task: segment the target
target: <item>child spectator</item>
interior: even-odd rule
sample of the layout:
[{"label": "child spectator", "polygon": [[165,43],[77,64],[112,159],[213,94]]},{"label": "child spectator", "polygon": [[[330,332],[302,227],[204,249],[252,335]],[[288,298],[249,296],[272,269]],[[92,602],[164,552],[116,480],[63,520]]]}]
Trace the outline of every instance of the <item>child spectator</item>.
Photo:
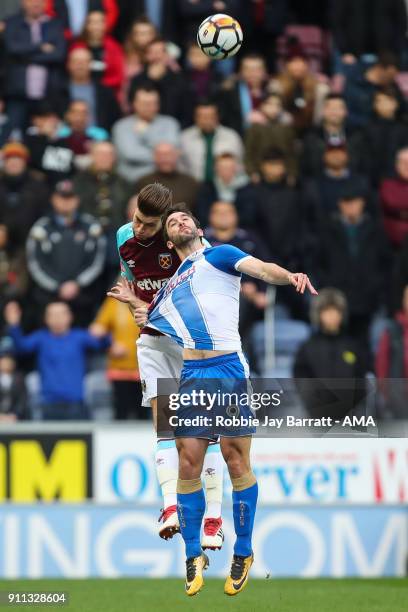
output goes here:
[{"label": "child spectator", "polygon": [[8,332],[13,341],[17,355],[31,354],[35,355],[40,378],[42,411],[44,420],[60,420],[89,419],[91,415],[84,401],[84,384],[86,360],[86,354],[88,350],[99,351],[106,348],[111,344],[108,336],[97,338],[86,330],[72,327],[72,314],[68,305],[63,302],[52,302],[46,307],[44,320],[45,327],[28,335],[24,335],[20,325],[22,313],[19,305],[15,302],[9,302],[5,308],[4,315],[5,320],[8,325]]}]

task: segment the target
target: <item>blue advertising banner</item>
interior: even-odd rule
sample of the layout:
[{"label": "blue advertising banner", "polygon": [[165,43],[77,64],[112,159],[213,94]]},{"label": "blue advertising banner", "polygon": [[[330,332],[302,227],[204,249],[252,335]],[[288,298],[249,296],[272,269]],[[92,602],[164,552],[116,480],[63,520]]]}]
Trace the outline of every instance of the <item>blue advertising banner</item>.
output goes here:
[{"label": "blue advertising banner", "polygon": [[[0,509],[0,574],[1,578],[80,577],[109,577],[132,576],[155,577],[182,576],[184,571],[184,548],[179,534],[167,543],[157,536],[157,509],[152,507],[136,507],[128,505],[102,506],[89,504],[77,505],[40,504],[34,505],[3,504]],[[388,507],[269,507],[263,506],[258,509],[253,540],[255,553],[254,576],[268,578],[283,576],[305,577],[326,576],[338,577],[345,576],[404,576],[408,552],[408,509],[402,506]],[[225,544],[222,550],[210,553],[209,575],[224,576],[228,572],[234,538],[231,508],[226,506],[224,513]]]}]

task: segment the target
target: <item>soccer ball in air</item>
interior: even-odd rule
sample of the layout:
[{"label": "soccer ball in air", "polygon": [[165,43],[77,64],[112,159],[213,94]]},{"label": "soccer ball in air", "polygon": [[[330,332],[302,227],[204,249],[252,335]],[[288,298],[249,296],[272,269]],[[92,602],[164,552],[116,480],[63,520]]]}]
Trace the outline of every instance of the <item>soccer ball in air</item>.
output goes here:
[{"label": "soccer ball in air", "polygon": [[209,17],[204,20],[199,27],[197,35],[197,41],[200,48],[205,54],[213,59],[219,60],[231,57],[237,53],[242,45],[243,39],[243,35],[241,27],[237,20],[225,14],[217,14]]}]

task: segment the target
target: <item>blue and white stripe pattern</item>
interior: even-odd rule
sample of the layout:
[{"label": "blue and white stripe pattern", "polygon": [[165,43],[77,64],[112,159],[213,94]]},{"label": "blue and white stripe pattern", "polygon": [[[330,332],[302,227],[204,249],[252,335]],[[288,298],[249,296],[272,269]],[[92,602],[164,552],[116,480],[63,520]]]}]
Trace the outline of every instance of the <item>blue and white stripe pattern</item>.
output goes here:
[{"label": "blue and white stripe pattern", "polygon": [[223,245],[217,247],[205,248],[191,255],[183,261],[175,274],[156,296],[149,317],[147,325],[171,337],[184,348],[215,350],[241,351],[241,342],[238,330],[239,310],[239,298],[241,274],[238,270],[239,264],[250,256],[239,249],[230,245]]}]

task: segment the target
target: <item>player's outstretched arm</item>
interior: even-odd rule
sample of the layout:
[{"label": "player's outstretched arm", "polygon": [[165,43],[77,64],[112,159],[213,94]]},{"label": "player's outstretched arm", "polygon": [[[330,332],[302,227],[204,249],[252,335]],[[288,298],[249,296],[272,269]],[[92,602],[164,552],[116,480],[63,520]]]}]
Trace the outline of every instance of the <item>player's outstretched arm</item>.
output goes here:
[{"label": "player's outstretched arm", "polygon": [[292,273],[276,264],[263,261],[253,257],[248,257],[238,264],[238,271],[252,277],[260,279],[269,284],[282,285],[293,285],[297,292],[304,294],[306,288],[313,296],[318,293],[311,283],[307,275],[303,273]]}]

